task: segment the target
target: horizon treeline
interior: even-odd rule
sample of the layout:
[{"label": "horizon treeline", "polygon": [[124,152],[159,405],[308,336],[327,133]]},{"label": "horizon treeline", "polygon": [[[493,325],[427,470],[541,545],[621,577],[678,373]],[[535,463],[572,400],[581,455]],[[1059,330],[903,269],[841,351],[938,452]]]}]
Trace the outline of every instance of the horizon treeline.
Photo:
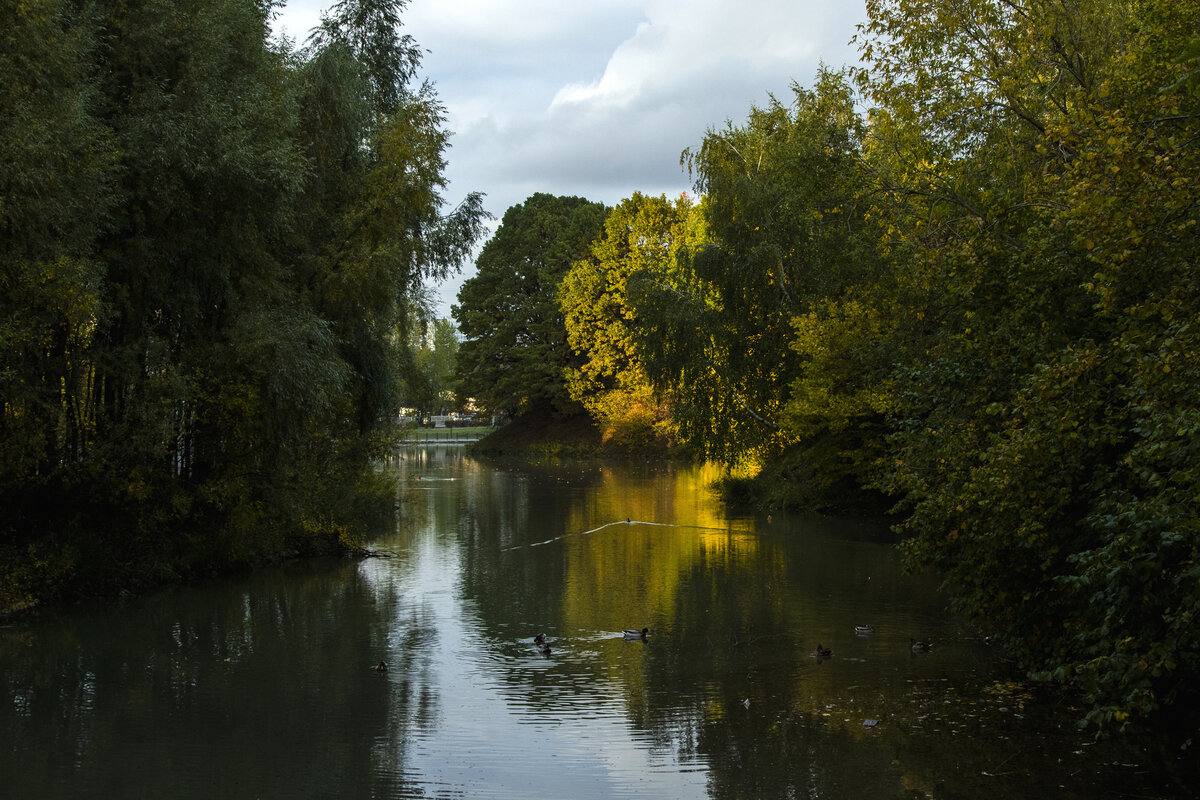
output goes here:
[{"label": "horizon treeline", "polygon": [[694,179],[698,199],[633,196],[598,217],[587,200],[536,195],[507,214],[453,310],[463,332],[462,390],[508,410],[584,407],[609,434],[639,443],[664,435],[706,458],[762,470],[748,490],[767,506],[837,507],[875,491],[895,504],[907,564],[937,570],[957,608],[988,626],[1033,675],[1083,693],[1092,724],[1120,724],[1183,714],[1198,700],[1200,583],[1200,208],[1200,5],[1163,0],[966,0],[867,0],[868,19],[856,37],[865,66],[846,72],[822,69],[812,86],[750,111],[747,121],[708,131],[682,158]]},{"label": "horizon treeline", "polygon": [[448,136],[440,103],[429,85],[417,80],[421,51],[398,27],[405,0],[344,0],[333,5],[302,49],[270,37],[272,3],[255,0],[37,0],[5,4],[0,50],[0,503],[0,609],[14,609],[48,599],[143,586],[184,575],[251,564],[287,553],[345,548],[355,540],[371,494],[370,460],[387,442],[398,382],[413,361],[408,335],[418,316],[421,281],[458,267],[482,233],[484,214],[478,194],[446,213],[441,195]]}]

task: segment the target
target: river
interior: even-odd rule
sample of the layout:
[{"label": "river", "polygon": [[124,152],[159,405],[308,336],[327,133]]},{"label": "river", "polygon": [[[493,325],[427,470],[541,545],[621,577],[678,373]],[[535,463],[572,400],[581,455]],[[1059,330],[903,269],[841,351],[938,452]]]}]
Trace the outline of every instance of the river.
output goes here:
[{"label": "river", "polygon": [[[0,627],[0,798],[715,798],[1066,798],[1190,796],[1139,749],[1094,739],[1073,726],[1080,712],[1027,689],[995,650],[951,615],[931,578],[903,573],[887,526],[873,519],[729,515],[708,487],[717,474],[707,467],[562,461],[520,465],[484,465],[453,446],[406,450],[394,465],[399,517],[371,543],[384,558],[292,562],[254,574],[122,601],[35,614]],[[646,639],[626,640],[622,629],[645,627]],[[929,652],[912,652],[913,638],[932,642]],[[532,642],[545,632],[549,654]]]}]

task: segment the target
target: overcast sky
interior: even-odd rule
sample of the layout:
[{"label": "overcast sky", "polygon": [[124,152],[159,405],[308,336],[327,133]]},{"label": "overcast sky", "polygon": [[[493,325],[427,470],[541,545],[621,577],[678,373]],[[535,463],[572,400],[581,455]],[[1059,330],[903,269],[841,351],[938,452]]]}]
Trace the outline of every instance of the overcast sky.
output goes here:
[{"label": "overcast sky", "polygon": [[[861,0],[409,0],[402,28],[427,52],[421,74],[435,84],[454,133],[449,154],[447,202],[455,205],[470,191],[485,192],[485,206],[497,218],[536,191],[579,196],[613,205],[635,192],[673,197],[692,187],[679,162],[683,149],[699,144],[707,130],[744,122],[751,106],[767,104],[770,94],[787,101],[793,81],[810,87],[820,63],[836,68],[857,62],[857,51],[849,42],[866,13]],[[288,0],[274,27],[301,43],[333,0]],[[472,270],[440,287],[440,316],[448,316],[460,283]]]}]

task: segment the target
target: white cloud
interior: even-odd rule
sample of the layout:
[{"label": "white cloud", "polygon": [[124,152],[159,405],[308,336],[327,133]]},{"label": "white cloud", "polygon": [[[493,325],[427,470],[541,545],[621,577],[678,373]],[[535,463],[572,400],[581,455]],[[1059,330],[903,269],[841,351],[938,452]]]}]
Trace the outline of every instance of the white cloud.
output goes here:
[{"label": "white cloud", "polygon": [[[815,0],[593,0],[584,4],[552,0],[412,0],[403,18],[406,32],[428,51],[422,73],[435,82],[454,135],[447,174],[451,181],[447,201],[457,203],[469,190],[486,192],[488,209],[498,216],[536,191],[575,195],[613,204],[636,191],[672,195],[689,188],[690,181],[678,163],[682,149],[699,143],[707,130],[745,119],[751,105],[763,105],[772,93],[786,102],[792,82],[810,85],[821,61],[836,69],[858,58],[849,42],[865,13],[862,2],[834,3]],[[316,24],[320,2],[289,2],[282,21],[291,31]],[[440,291],[447,308],[460,280]]]}]

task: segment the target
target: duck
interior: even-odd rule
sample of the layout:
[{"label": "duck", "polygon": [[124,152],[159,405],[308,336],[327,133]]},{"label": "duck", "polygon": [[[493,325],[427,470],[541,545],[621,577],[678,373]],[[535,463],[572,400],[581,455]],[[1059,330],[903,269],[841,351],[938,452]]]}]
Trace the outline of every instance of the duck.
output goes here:
[{"label": "duck", "polygon": [[875,628],[871,625],[857,625],[854,630],[857,635],[869,635],[875,633]]},{"label": "duck", "polygon": [[910,637],[910,648],[913,653],[921,653],[928,652],[932,647],[932,643],[927,641],[911,639]]},{"label": "duck", "polygon": [[540,645],[546,643],[546,633],[538,633],[534,638],[534,643]]},{"label": "duck", "polygon": [[389,671],[386,662],[382,661],[381,660],[378,665],[373,669],[376,671],[381,673]]},{"label": "duck", "polygon": [[645,639],[649,632],[649,628],[643,628],[640,630],[630,629],[626,629],[622,632],[625,639],[633,640],[638,639]]},{"label": "duck", "polygon": [[551,655],[551,648],[549,644],[543,641],[544,642],[539,642],[537,646],[542,655],[547,656]]},{"label": "duck", "polygon": [[813,653],[814,657],[819,658],[828,658],[832,656],[832,650],[823,646],[822,644],[818,644]]}]

